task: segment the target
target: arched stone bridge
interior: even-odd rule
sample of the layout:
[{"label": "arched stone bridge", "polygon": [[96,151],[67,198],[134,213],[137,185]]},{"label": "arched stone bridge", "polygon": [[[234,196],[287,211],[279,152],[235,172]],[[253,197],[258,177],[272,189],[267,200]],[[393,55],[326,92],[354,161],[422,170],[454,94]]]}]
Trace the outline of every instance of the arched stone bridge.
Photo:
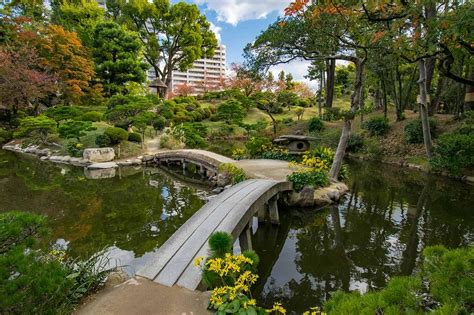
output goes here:
[{"label": "arched stone bridge", "polygon": [[217,173],[220,165],[224,163],[233,163],[237,161],[215,153],[203,150],[191,149],[183,149],[181,150],[175,150],[163,151],[156,153],[151,156],[147,157],[147,163],[152,161],[159,164],[173,162],[178,162],[183,166],[183,170],[187,165],[189,163],[196,164],[199,168],[199,172],[203,174],[207,173],[208,175]]},{"label": "arched stone bridge", "polygon": [[218,173],[219,166],[224,163],[232,163],[244,170],[248,178],[272,179],[275,180],[285,181],[287,176],[293,172],[290,168],[288,162],[284,161],[262,159],[242,160],[237,161],[232,159],[209,151],[192,149],[184,149],[180,150],[173,150],[161,151],[144,157],[144,161],[148,164],[153,163],[161,164],[174,163],[178,162],[185,169],[189,163],[197,165],[200,174],[206,175],[210,177]]},{"label": "arched stone bridge", "polygon": [[260,221],[268,219],[273,223],[278,223],[279,219],[277,203],[280,193],[292,190],[291,182],[260,179],[252,179],[240,183],[224,191],[205,205],[198,211],[185,223],[153,254],[144,266],[136,272],[138,276],[145,277],[163,285],[170,286],[175,285],[196,291],[201,282],[201,271],[193,265],[194,259],[201,256],[207,256],[209,250],[208,239],[214,231],[223,231],[231,234],[236,242],[238,238],[241,249],[251,249],[251,224],[254,216],[258,216]]}]

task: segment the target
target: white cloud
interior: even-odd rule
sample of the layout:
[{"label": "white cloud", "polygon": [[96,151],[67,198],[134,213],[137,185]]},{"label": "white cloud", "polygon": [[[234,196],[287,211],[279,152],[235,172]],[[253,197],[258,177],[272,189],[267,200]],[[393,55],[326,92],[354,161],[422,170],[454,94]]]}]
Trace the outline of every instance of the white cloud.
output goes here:
[{"label": "white cloud", "polygon": [[211,31],[213,31],[214,32],[219,43],[221,42],[221,35],[222,27],[220,27],[211,22],[210,23],[210,27]]},{"label": "white cloud", "polygon": [[286,0],[193,0],[198,4],[205,4],[209,10],[214,10],[217,14],[218,21],[222,21],[231,24],[235,26],[241,21],[266,18],[269,13],[276,11],[281,12],[289,5],[290,1]]},{"label": "white cloud", "polygon": [[271,67],[270,70],[273,74],[276,80],[278,78],[278,74],[283,70],[286,74],[291,73],[293,77],[294,81],[306,83],[313,91],[316,91],[318,87],[318,81],[314,80],[312,81],[304,77],[308,74],[308,67],[312,64],[308,61],[300,60],[295,60],[288,63],[275,66]]}]

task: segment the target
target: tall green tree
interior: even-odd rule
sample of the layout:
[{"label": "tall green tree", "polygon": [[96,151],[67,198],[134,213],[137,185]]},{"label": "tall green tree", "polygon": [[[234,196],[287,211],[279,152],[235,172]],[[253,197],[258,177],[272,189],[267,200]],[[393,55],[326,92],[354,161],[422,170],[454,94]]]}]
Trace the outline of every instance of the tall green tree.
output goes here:
[{"label": "tall green tree", "polygon": [[105,10],[99,6],[97,1],[85,0],[74,0],[70,1],[66,0],[54,0],[52,3],[52,16],[51,18],[53,23],[61,25],[67,30],[76,32],[81,40],[83,45],[90,47],[93,40],[94,28],[100,23],[104,21]]},{"label": "tall green tree", "polygon": [[[191,67],[194,61],[200,58],[213,56],[217,43],[215,35],[210,29],[210,25],[205,16],[200,13],[196,5],[183,2],[171,4],[169,0],[155,0],[151,3],[146,0],[130,0],[121,7],[122,19],[129,28],[137,32],[144,46],[144,57],[153,69],[155,76],[163,81],[169,88],[171,84],[171,77],[172,71],[177,69],[184,71]],[[167,91],[163,89],[160,93],[162,97],[166,95]]]},{"label": "tall green tree", "polygon": [[114,22],[103,22],[96,26],[92,43],[93,51],[93,55],[96,65],[96,74],[103,84],[105,93],[109,96],[117,94],[127,94],[125,84],[131,82],[143,83],[146,79],[146,73],[147,65],[142,62],[142,46],[136,34],[136,33],[127,30],[122,26]]}]

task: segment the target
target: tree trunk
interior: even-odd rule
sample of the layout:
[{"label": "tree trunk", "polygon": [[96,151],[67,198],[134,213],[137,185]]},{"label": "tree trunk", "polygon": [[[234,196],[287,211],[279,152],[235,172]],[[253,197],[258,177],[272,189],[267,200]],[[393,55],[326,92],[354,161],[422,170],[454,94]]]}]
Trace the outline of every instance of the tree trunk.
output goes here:
[{"label": "tree trunk", "polygon": [[321,105],[322,100],[323,82],[323,77],[324,75],[322,69],[320,72],[320,82],[319,86],[318,103],[318,113],[320,120],[322,117],[322,103]]},{"label": "tree trunk", "polygon": [[387,94],[385,82],[385,81],[384,77],[381,81],[383,97],[384,111],[384,118],[387,118],[388,110],[388,105]]},{"label": "tree trunk", "polygon": [[[472,110],[474,110],[474,86],[472,85],[466,85],[466,92],[464,102],[464,112]],[[474,78],[474,71],[473,69],[469,69],[471,70],[468,70],[470,80]]]},{"label": "tree trunk", "polygon": [[432,157],[432,140],[430,130],[428,113],[427,98],[426,74],[425,59],[420,59],[418,63],[419,69],[419,75],[420,77],[418,83],[419,83],[420,95],[419,105],[420,109],[420,115],[422,123],[423,135],[425,147],[426,152],[429,159],[433,158]]},{"label": "tree trunk", "polygon": [[354,118],[356,110],[359,105],[361,94],[362,84],[363,68],[366,59],[358,59],[354,61],[356,68],[356,77],[354,85],[354,89],[353,93],[351,97],[351,105],[350,114],[346,116],[344,120],[344,124],[336,151],[331,169],[329,173],[329,177],[331,181],[337,181],[339,172],[341,168],[347,145],[349,140],[351,129],[352,121]]},{"label": "tree trunk", "polygon": [[335,67],[336,63],[334,59],[331,59],[326,62],[327,80],[326,98],[326,102],[325,106],[329,108],[331,108],[333,103],[334,94],[335,78]]},{"label": "tree trunk", "polygon": [[438,79],[438,82],[435,95],[430,104],[429,112],[430,116],[431,116],[437,113],[439,109],[439,106],[442,94],[446,84],[446,77],[441,75],[440,75]]}]

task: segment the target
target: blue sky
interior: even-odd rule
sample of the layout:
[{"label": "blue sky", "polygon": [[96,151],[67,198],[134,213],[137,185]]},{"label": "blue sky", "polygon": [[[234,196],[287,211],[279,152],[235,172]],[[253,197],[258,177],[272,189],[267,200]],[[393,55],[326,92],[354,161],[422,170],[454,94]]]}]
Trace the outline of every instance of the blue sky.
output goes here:
[{"label": "blue sky", "polygon": [[[236,63],[242,63],[243,59],[242,55],[244,47],[251,42],[264,30],[271,24],[275,22],[278,16],[283,14],[283,9],[287,7],[291,0],[184,0],[188,2],[197,4],[199,8],[206,16],[211,23],[221,43],[227,46],[227,64]],[[296,81],[302,81],[315,88],[315,82],[310,82],[304,78],[307,72],[308,62],[296,61],[290,64],[277,66],[270,70],[276,74],[282,70],[291,73]],[[180,0],[173,0],[174,3]]]}]

